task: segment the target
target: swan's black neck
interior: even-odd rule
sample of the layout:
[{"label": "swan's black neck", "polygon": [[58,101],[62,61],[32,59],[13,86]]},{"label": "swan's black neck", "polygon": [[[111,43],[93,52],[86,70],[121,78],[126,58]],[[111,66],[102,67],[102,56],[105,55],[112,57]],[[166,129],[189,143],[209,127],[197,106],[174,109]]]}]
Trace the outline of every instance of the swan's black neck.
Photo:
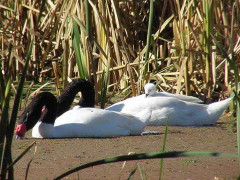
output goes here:
[{"label": "swan's black neck", "polygon": [[[39,120],[46,123],[54,124],[58,107],[57,101],[54,95],[48,92],[41,92],[43,93],[39,93],[36,97],[35,96],[20,117],[18,121],[18,124],[25,124],[27,130],[32,129],[34,126]],[[42,112],[43,107],[45,107],[45,108],[44,112]]]},{"label": "swan's black neck", "polygon": [[62,93],[57,99],[59,107],[57,114],[57,116],[59,116],[69,109],[75,97],[78,92],[81,92],[82,96],[78,104],[79,105],[83,107],[94,107],[95,101],[95,94],[93,85],[87,80],[83,79],[78,79],[74,80],[66,86],[66,87]]},{"label": "swan's black neck", "polygon": [[[49,92],[44,92],[40,93],[35,97],[32,100],[20,117],[18,121],[18,124],[25,124],[27,130],[32,129],[37,122],[40,121],[51,124],[54,124],[56,117],[60,116],[62,114],[69,109],[74,99],[74,98],[79,91],[83,94],[79,102],[79,105],[83,107],[94,107],[95,101],[95,94],[93,86],[88,80],[82,79],[76,79],[78,80],[74,80],[70,83],[69,83],[62,93],[62,95],[57,98],[51,93]],[[43,107],[46,109],[42,112]]]}]

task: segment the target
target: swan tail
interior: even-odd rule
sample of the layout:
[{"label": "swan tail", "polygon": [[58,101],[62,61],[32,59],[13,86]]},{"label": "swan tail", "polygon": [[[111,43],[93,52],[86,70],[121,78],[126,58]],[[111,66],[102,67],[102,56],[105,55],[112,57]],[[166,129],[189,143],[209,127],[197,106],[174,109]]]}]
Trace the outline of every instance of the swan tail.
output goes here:
[{"label": "swan tail", "polygon": [[211,120],[215,122],[214,123],[220,118],[223,113],[227,108],[230,102],[233,98],[234,97],[230,97],[230,98],[217,102],[213,103],[209,105],[208,106],[207,110]]}]

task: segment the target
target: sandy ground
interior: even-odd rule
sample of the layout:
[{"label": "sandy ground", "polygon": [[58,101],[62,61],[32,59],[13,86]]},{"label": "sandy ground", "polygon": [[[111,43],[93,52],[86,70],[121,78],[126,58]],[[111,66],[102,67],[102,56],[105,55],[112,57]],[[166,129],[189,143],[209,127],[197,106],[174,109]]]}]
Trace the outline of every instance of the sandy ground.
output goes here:
[{"label": "sandy ground", "polygon": [[[82,164],[104,158],[128,154],[129,152],[142,153],[156,152],[162,149],[164,127],[146,127],[146,130],[155,130],[160,133],[156,135],[136,136],[96,139],[98,138],[51,139],[30,139],[31,135],[29,131],[27,135],[29,139],[13,141],[13,156],[15,157],[21,153],[28,145],[35,141],[36,143],[36,153],[30,167],[28,175],[28,179],[32,180],[39,179],[51,179],[70,169]],[[167,151],[210,151],[237,154],[237,139],[236,134],[231,127],[228,119],[223,117],[215,127],[169,127],[166,148]],[[167,180],[171,179],[186,180],[220,180],[224,179],[228,180],[235,179],[240,175],[237,159],[222,157],[208,157],[195,158],[184,158],[164,159],[163,174],[162,179]],[[66,179],[100,180],[105,179],[127,179],[131,172],[137,167],[135,174],[131,178],[135,180],[142,179],[154,180],[159,178],[159,169],[160,159],[151,160],[131,161],[126,163],[122,170],[123,162],[97,166],[82,170],[67,177]],[[24,179],[26,168],[30,160],[33,156],[35,148],[32,148],[23,159],[18,162],[15,167],[15,179]]]}]

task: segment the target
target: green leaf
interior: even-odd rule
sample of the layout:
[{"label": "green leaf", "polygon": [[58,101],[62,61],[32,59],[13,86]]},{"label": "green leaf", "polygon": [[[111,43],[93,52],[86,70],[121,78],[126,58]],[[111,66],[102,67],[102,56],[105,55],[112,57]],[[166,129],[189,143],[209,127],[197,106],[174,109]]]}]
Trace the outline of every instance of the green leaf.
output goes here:
[{"label": "green leaf", "polygon": [[5,171],[5,172],[10,168],[14,166],[26,153],[35,145],[36,145],[36,142],[34,142],[28,146],[14,161],[9,165]]},{"label": "green leaf", "polygon": [[109,158],[104,159],[87,163],[80,166],[74,168],[62,174],[55,178],[55,180],[58,180],[63,178],[71,174],[80,170],[98,165],[111,163],[124,161],[137,160],[149,159],[166,158],[186,157],[212,157],[210,156],[215,157],[221,156],[226,157],[232,157],[236,158],[237,156],[234,154],[229,154],[214,152],[196,152],[178,151],[173,151],[169,152],[163,152],[143,153],[130,155],[126,155]]},{"label": "green leaf", "polygon": [[78,68],[79,74],[81,78],[87,78],[88,80],[88,77],[85,61],[86,58],[81,47],[80,35],[80,31],[78,26],[73,17],[72,21],[73,19],[73,30],[72,34],[73,38],[73,46],[75,53],[76,60]]}]

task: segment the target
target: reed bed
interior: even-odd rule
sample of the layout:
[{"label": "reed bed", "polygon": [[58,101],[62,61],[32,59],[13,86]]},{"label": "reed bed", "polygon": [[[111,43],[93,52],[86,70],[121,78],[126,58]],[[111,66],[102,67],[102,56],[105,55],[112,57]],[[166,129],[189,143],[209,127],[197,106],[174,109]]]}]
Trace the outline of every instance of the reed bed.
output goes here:
[{"label": "reed bed", "polygon": [[[104,88],[106,92],[115,93],[129,88],[133,95],[140,93],[144,83],[154,79],[158,83],[159,90],[198,96],[204,100],[210,98],[221,99],[228,95],[231,90],[235,85],[233,73],[230,68],[228,61],[224,58],[214,42],[211,33],[222,45],[230,57],[235,56],[237,66],[239,63],[240,44],[239,35],[239,1],[228,2],[211,0],[211,1],[147,1],[94,1],[72,0],[67,2],[59,0],[38,2],[32,1],[7,1],[1,4],[1,24],[0,28],[1,38],[1,62],[3,77],[11,71],[14,80],[19,80],[19,74],[23,72],[24,57],[32,39],[33,41],[33,49],[26,80],[38,82],[43,81],[47,78],[55,78],[58,94],[67,83],[67,79],[76,77],[87,78],[95,82],[96,94],[102,94],[98,99],[104,98],[102,90]],[[13,65],[11,69],[7,69],[8,63],[7,58],[10,53]]]},{"label": "reed bed", "polygon": [[[101,0],[97,1],[91,0],[71,0],[67,1],[59,0],[38,1],[28,0],[10,0],[0,2],[0,68],[0,106],[1,119],[0,126],[0,162],[2,163],[3,152],[8,150],[11,145],[13,130],[15,124],[23,86],[25,79],[33,82],[28,90],[29,94],[34,83],[43,82],[54,78],[57,95],[67,84],[69,78],[86,78],[95,83],[97,101],[103,109],[115,94],[128,92],[127,95],[136,95],[142,92],[144,84],[152,80],[157,82],[158,90],[197,96],[206,101],[213,101],[225,98],[234,90],[239,105],[239,92],[238,88],[240,63],[240,33],[239,29],[240,23],[239,1],[209,0],[198,1],[194,0],[172,0],[127,1]],[[16,97],[11,117],[9,113],[9,101],[11,93]],[[10,133],[10,138],[6,137],[6,132]],[[238,133],[240,146],[240,133]],[[18,89],[14,84],[18,83]],[[10,159],[8,166],[12,163]],[[6,131],[6,127],[11,129]],[[11,153],[6,155],[11,157]]]}]

